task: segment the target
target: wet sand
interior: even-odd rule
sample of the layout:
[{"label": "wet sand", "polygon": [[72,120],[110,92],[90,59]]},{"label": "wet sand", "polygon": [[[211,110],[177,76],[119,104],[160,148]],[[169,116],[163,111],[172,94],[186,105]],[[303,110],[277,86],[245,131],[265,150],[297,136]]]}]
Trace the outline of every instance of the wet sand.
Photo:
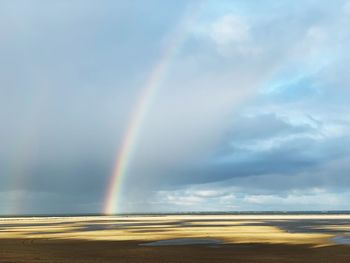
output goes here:
[{"label": "wet sand", "polygon": [[350,236],[350,215],[306,215],[294,216],[277,215],[269,216],[255,215],[249,216],[227,215],[195,216],[143,216],[121,217],[84,217],[0,218],[0,262],[133,262],[262,262],[350,262],[350,246],[345,242]]}]

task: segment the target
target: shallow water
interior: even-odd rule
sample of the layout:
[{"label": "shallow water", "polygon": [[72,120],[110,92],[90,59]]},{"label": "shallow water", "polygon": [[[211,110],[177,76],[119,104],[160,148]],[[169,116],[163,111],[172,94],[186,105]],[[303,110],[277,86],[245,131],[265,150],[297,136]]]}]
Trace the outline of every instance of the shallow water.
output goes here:
[{"label": "shallow water", "polygon": [[179,238],[177,239],[173,239],[163,240],[152,242],[141,244],[139,245],[146,246],[168,246],[187,245],[215,245],[222,244],[222,241],[218,240],[219,239],[199,238]]},{"label": "shallow water", "polygon": [[336,236],[332,238],[332,241],[336,243],[336,244],[340,244],[344,245],[346,244],[350,244],[350,236]]}]

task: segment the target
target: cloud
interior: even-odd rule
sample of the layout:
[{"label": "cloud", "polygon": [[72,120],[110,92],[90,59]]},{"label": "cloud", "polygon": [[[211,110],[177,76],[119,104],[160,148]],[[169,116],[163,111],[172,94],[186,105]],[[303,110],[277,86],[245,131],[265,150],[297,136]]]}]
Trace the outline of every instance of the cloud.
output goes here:
[{"label": "cloud", "polygon": [[[0,193],[25,193],[13,195],[18,198],[8,198],[9,202],[6,206],[16,206],[21,203],[22,212],[39,211],[65,211],[82,211],[99,212],[113,167],[115,156],[129,116],[149,69],[158,55],[163,39],[183,14],[186,4],[179,2],[175,5],[167,3],[172,12],[159,12],[159,16],[153,16],[155,9],[163,10],[161,1],[155,1],[146,5],[118,3],[106,0],[97,5],[92,1],[63,1],[59,3],[39,3],[40,1],[33,0],[25,3],[14,1],[0,4],[1,22],[0,31],[3,38],[0,44],[0,53],[2,57],[0,68],[3,73],[0,79],[1,92],[0,103],[0,116],[2,128],[0,134],[2,145],[0,151]],[[41,198],[29,198],[41,192]],[[86,199],[91,203],[90,209],[86,204]],[[61,195],[68,196],[65,198],[52,197]],[[134,18],[130,19],[129,13],[133,13]],[[0,213],[9,210],[4,208]]]},{"label": "cloud", "polygon": [[168,212],[179,211],[180,208],[182,212],[183,211],[224,211],[231,210],[236,208],[236,197],[232,194],[225,192],[218,193],[220,192],[210,189],[204,190],[199,187],[189,187],[189,188],[180,190],[164,191],[159,191],[152,197],[151,202],[158,211]]},{"label": "cloud", "polygon": [[221,17],[210,26],[209,34],[213,41],[219,45],[231,45],[244,43],[250,39],[250,29],[246,22],[244,22],[242,18],[231,14]]},{"label": "cloud", "polygon": [[[251,190],[243,188],[230,186],[218,185],[193,185],[183,189],[176,190],[160,191],[156,193],[153,198],[153,203],[164,212],[178,211],[180,208],[183,211],[257,211],[271,211],[276,210],[280,211],[291,210],[323,210],[333,206],[333,209],[344,209],[347,205],[347,199],[350,193],[348,192],[335,192],[320,188],[308,188],[304,190],[289,190],[285,192],[276,194],[266,193],[255,193]],[[222,194],[208,197],[203,196],[199,197],[196,193],[205,189],[212,189]]]},{"label": "cloud", "polygon": [[[281,204],[290,209],[314,207],[324,208],[343,207],[347,180],[349,152],[349,98],[348,49],[350,38],[348,29],[347,1],[310,1],[304,3],[267,1],[209,1],[201,5],[195,18],[186,30],[186,38],[177,49],[144,121],[127,173],[124,191],[124,211],[170,209],[174,211],[186,210],[275,209]],[[33,0],[24,9],[21,0],[2,5],[0,33],[5,37],[0,44],[1,68],[0,86],[5,96],[0,97],[1,138],[0,159],[0,191],[5,199],[14,202],[12,196],[28,195],[27,211],[54,211],[55,204],[62,211],[89,211],[96,212],[102,204],[107,182],[113,168],[115,158],[132,111],[149,73],[159,61],[170,34],[182,19],[188,1],[136,3],[117,3],[105,0],[97,6],[93,1],[78,1],[39,5]],[[333,202],[315,202],[329,198]]]},{"label": "cloud", "polygon": [[[321,107],[328,105],[326,93],[332,86],[326,78],[333,70],[337,72],[337,53],[344,49],[333,51],[339,44],[335,39],[345,41],[342,18],[336,17],[337,7],[324,5],[316,6],[310,2],[301,8],[290,9],[284,4],[269,20],[262,14],[249,16],[232,12],[223,12],[209,18],[200,17],[172,65],[172,70],[167,77],[148,116],[129,175],[124,198],[134,204],[144,194],[131,190],[135,181],[141,181],[146,192],[156,191],[160,188],[175,187],[182,189],[186,185],[224,182],[238,186],[255,185],[256,191],[266,191],[279,196],[279,188],[288,188],[288,182],[292,183],[296,189],[316,186],[317,176],[308,176],[309,173],[316,173],[324,163],[329,163],[348,154],[347,147],[340,147],[341,141],[347,142],[348,124],[337,120]],[[180,200],[176,206],[178,210],[181,203],[199,207],[204,201],[195,193],[183,193],[187,198],[181,199],[179,191],[167,196],[159,196],[158,199]],[[241,52],[241,48],[247,47],[260,52]],[[136,210],[147,207],[147,203],[129,208]],[[299,20],[288,20],[291,15],[296,15]],[[339,94],[333,89],[329,94]],[[149,207],[157,207],[154,202]],[[270,89],[274,92],[263,92]],[[225,50],[218,48],[225,46]]]}]

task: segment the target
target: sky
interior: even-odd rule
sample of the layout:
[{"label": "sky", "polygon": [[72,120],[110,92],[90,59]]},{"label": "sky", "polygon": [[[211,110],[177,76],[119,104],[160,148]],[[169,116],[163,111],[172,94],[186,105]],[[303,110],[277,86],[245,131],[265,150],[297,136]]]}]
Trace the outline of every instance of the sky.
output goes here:
[{"label": "sky", "polygon": [[[152,72],[166,58],[166,66],[140,123],[120,190],[121,202],[118,212],[254,211],[291,210],[349,210],[350,187],[350,76],[349,72],[350,18],[350,1],[338,0],[272,1],[245,0],[171,1],[151,0],[147,1],[77,0],[48,1],[32,0],[2,0],[0,6],[0,214],[101,213],[106,202],[106,194],[130,121]],[[172,54],[166,57],[170,46]]]}]

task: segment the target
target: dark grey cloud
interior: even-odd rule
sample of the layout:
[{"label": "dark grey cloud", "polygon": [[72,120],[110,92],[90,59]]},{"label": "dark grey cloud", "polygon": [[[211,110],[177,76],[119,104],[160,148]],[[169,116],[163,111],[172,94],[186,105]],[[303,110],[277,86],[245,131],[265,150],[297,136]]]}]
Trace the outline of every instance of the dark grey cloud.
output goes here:
[{"label": "dark grey cloud", "polygon": [[0,136],[1,140],[0,159],[0,191],[4,201],[0,209],[0,213],[42,212],[77,212],[81,211],[99,212],[101,207],[118,148],[127,122],[149,69],[160,54],[164,39],[173,28],[187,7],[187,2],[165,3],[161,1],[151,1],[146,4],[139,2],[127,3],[108,1],[102,1],[97,4],[93,1],[69,1],[53,2],[29,1],[25,3],[21,1],[6,1],[1,4],[0,32],[2,39],[0,46],[1,61],[0,66],[0,115],[1,125]]}]

